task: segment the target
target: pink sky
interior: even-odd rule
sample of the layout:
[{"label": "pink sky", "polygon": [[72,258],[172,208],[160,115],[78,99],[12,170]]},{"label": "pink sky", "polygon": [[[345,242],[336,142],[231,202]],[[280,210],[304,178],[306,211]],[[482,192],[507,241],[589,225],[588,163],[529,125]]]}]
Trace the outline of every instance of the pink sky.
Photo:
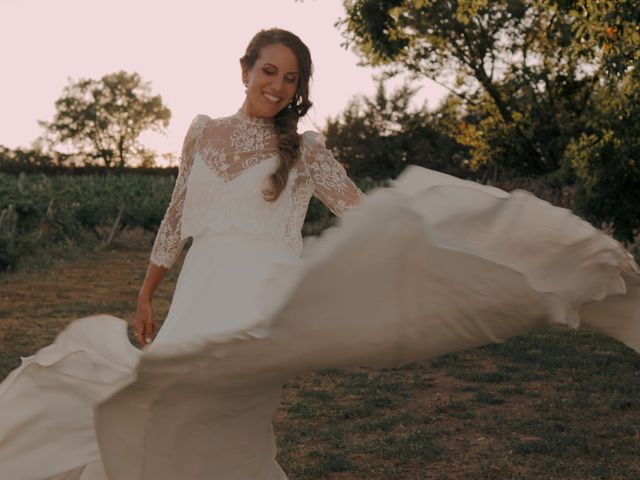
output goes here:
[{"label": "pink sky", "polygon": [[[258,29],[276,26],[288,29],[299,35],[311,50],[315,66],[312,95],[315,105],[300,129],[313,129],[324,124],[326,118],[342,111],[350,98],[357,94],[371,94],[374,90],[373,69],[357,66],[358,56],[340,46],[342,39],[333,23],[345,13],[341,0],[236,0],[220,2],[209,0],[109,0],[0,0],[0,45],[3,73],[0,77],[0,144],[8,147],[27,146],[42,132],[36,120],[50,120],[54,113],[54,103],[69,79],[96,78],[121,69],[138,72],[144,80],[151,82],[153,92],[161,95],[173,114],[166,139],[150,133],[142,137],[145,143],[160,152],[177,152],[189,122],[199,112],[213,117],[227,115],[236,111],[244,99],[238,60],[251,37]],[[433,108],[444,93],[441,87],[429,82],[424,84],[420,97]]]}]

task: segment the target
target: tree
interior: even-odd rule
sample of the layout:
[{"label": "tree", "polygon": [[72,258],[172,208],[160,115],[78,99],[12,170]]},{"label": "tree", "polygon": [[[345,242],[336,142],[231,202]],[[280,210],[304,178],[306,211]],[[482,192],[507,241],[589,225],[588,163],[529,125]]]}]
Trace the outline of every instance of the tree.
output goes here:
[{"label": "tree", "polygon": [[611,223],[617,237],[627,241],[633,241],[640,233],[640,120],[640,82],[638,78],[640,72],[635,71],[619,83],[600,88],[596,94],[598,98],[597,109],[588,124],[588,131],[572,141],[567,151],[567,158],[576,172],[578,180],[578,207],[596,224]]},{"label": "tree", "polygon": [[439,111],[431,115],[424,107],[411,111],[410,106],[416,90],[406,85],[388,95],[383,81],[379,80],[377,91],[373,98],[359,97],[354,98],[340,115],[333,119],[328,120],[324,129],[327,140],[327,146],[332,149],[337,159],[346,166],[351,176],[358,179],[368,178],[377,181],[395,178],[409,163],[460,175],[463,171],[463,147],[448,135],[437,128]]},{"label": "tree", "polygon": [[452,93],[439,109],[446,114],[446,132],[468,149],[470,167],[498,181],[500,177],[531,175],[542,177],[551,187],[574,182],[578,191],[576,208],[596,224],[610,223],[619,239],[631,240],[640,230],[640,105],[640,11],[636,0],[415,0],[345,0],[346,17],[337,22],[345,38],[345,43],[361,55],[363,63],[385,67],[390,75],[408,70],[415,78],[428,77],[447,86]]},{"label": "tree", "polygon": [[640,10],[635,0],[601,0],[597,2],[580,2],[580,15],[584,19],[577,33],[583,46],[597,53],[598,63],[603,73],[600,84],[594,89],[594,108],[586,123],[586,130],[578,137],[573,139],[567,150],[567,159],[575,171],[578,181],[578,207],[596,224],[609,223],[618,238],[637,243],[640,238],[640,120],[640,35]]},{"label": "tree", "polygon": [[640,10],[637,0],[605,0],[591,1],[574,1],[574,14],[580,16],[582,20],[576,28],[577,37],[584,48],[593,51],[602,70],[608,74],[607,78],[615,80],[623,77],[635,70],[640,63]]},{"label": "tree", "polygon": [[149,83],[143,82],[138,74],[121,71],[103,76],[100,80],[82,79],[76,82],[71,81],[55,104],[56,113],[52,122],[39,122],[57,145],[70,145],[76,153],[85,156],[87,163],[98,163],[102,161],[106,167],[118,166],[124,167],[134,155],[147,159],[152,154],[139,143],[138,139],[141,133],[146,130],[160,131],[168,126],[171,114],[159,95],[152,95]]},{"label": "tree", "polygon": [[[472,163],[477,169],[483,165],[501,165],[516,174],[544,175],[565,167],[563,163],[565,150],[573,138],[579,136],[593,105],[591,94],[607,72],[603,60],[607,44],[593,32],[592,17],[598,17],[603,23],[619,14],[620,3],[626,5],[627,20],[633,9],[630,2],[592,2],[585,0],[415,0],[345,0],[346,16],[338,22],[347,44],[360,54],[364,63],[387,67],[391,73],[407,70],[417,78],[428,77],[446,86],[463,101],[462,108],[468,113],[458,139],[471,148]],[[610,48],[611,66],[632,54],[632,45],[619,49],[622,53],[614,59]],[[623,20],[637,28],[637,21]]]},{"label": "tree", "polygon": [[56,164],[59,159],[53,157],[49,154],[37,149],[28,149],[22,148],[10,149],[0,144],[0,171],[14,172],[29,171],[32,169],[45,168]]}]

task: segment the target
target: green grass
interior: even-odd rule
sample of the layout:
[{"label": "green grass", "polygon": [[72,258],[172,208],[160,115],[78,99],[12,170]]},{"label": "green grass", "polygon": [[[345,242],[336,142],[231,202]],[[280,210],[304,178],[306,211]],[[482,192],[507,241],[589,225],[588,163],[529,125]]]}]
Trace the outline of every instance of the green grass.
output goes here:
[{"label": "green grass", "polygon": [[[279,458],[293,479],[353,478],[498,479],[640,479],[639,435],[640,427],[640,357],[619,343],[590,332],[551,327],[528,335],[472,351],[448,355],[426,362],[396,369],[325,371],[297,379],[282,418],[275,425],[287,441],[280,442]],[[340,448],[339,465],[349,465],[340,475],[317,457],[300,459],[300,448],[312,443],[315,452],[328,452]],[[302,403],[309,416],[299,415]]]},{"label": "green grass", "polygon": [[[447,355],[426,362],[385,369],[330,369],[292,379],[283,388],[283,400],[274,422],[279,447],[278,460],[292,480],[426,479],[431,480],[527,480],[531,479],[620,480],[640,479],[640,356],[620,343],[591,332],[552,327],[479,349]],[[132,320],[138,287],[148,259],[148,238],[139,249],[92,253],[68,258],[21,273],[0,276],[0,298],[7,299],[0,308],[0,375],[4,376],[19,364],[19,355],[27,356],[51,341],[69,319],[101,311]],[[168,307],[177,271],[173,269],[156,297],[160,319]]]}]

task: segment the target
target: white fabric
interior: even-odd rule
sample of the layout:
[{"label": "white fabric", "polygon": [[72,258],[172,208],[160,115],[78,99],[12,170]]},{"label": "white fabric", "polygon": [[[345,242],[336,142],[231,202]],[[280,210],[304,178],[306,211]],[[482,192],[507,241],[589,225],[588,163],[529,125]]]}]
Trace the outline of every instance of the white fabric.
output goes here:
[{"label": "white fabric", "polygon": [[[511,194],[412,166],[391,187],[374,192],[319,239],[309,242],[300,258],[283,232],[247,228],[247,223],[227,218],[224,229],[171,215],[182,210],[174,196],[161,235],[176,246],[184,234],[168,234],[186,228],[195,237],[182,269],[168,318],[152,346],[142,353],[128,344],[125,321],[105,315],[76,320],[59,335],[55,343],[26,359],[0,386],[0,478],[15,480],[248,480],[284,480],[287,476],[276,463],[271,417],[277,407],[282,383],[293,376],[320,368],[397,365],[505,339],[553,321],[572,325],[587,324],[640,350],[640,274],[632,259],[619,244],[564,209],[555,208],[525,192]],[[245,211],[242,202],[259,203],[254,193],[272,166],[265,161],[243,168],[232,191],[237,204],[218,202],[237,212]],[[335,191],[342,202],[340,189],[313,175],[315,187]],[[205,195],[206,183],[199,184],[193,176],[193,196]],[[174,248],[161,245],[155,253],[168,260]],[[360,197],[355,189],[349,189],[351,199]]]},{"label": "white fabric", "polygon": [[[248,232],[269,234],[273,239],[290,245],[298,254],[302,253],[301,230],[310,198],[315,194],[337,215],[357,206],[363,197],[362,193],[348,177],[344,168],[325,147],[323,137],[317,132],[307,131],[302,136],[300,159],[290,172],[286,188],[274,203],[264,200],[263,190],[269,186],[267,173],[275,171],[278,162],[277,141],[273,121],[246,117],[240,111],[230,117],[212,119],[205,115],[199,115],[193,120],[184,140],[178,176],[170,205],[160,227],[150,258],[154,264],[168,267],[172,265],[188,237],[197,235],[207,229],[218,233],[234,227]],[[253,173],[244,175],[249,168]]]}]

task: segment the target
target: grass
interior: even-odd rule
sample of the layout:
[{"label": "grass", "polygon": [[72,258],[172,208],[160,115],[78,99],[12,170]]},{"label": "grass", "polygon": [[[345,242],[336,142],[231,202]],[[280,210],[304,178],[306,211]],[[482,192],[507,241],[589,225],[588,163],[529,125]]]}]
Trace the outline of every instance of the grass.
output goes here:
[{"label": "grass", "polygon": [[[290,380],[284,387],[282,404],[273,421],[279,446],[278,460],[292,479],[342,479],[524,480],[535,479],[640,479],[640,356],[617,342],[591,332],[551,327],[495,345],[460,353],[445,355],[428,362],[387,369],[324,370]],[[133,321],[137,291],[144,275],[151,239],[137,233],[120,239],[109,251],[91,252],[79,250],[45,264],[34,265],[19,272],[0,275],[0,377],[19,365],[19,355],[26,356],[50,342],[73,317],[105,312]],[[179,268],[173,268],[161,286],[155,301],[157,318],[162,318],[168,309]]]}]

